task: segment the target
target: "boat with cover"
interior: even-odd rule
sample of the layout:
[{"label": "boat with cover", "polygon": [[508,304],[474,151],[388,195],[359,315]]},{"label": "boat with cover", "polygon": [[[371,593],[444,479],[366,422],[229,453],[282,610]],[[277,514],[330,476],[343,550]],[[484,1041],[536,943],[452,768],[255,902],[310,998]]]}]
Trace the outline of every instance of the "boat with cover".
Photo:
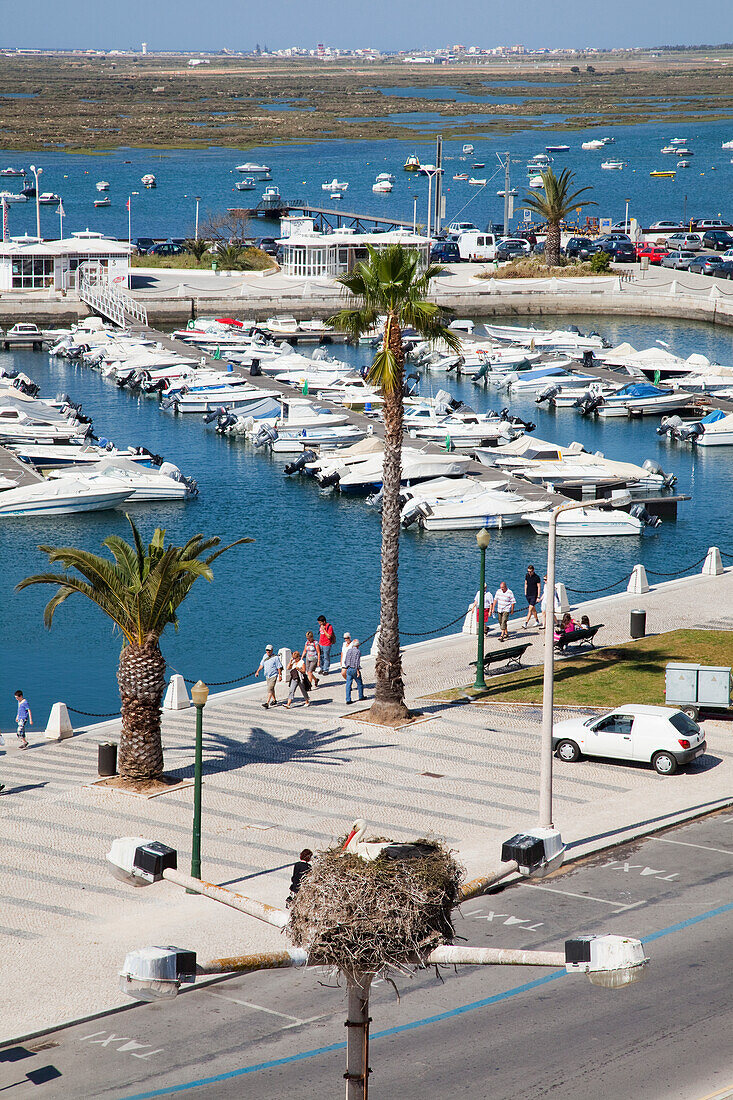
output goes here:
[{"label": "boat with cover", "polygon": [[108,181],[104,180],[100,180],[95,184],[97,192],[105,192],[109,190],[110,185]]},{"label": "boat with cover", "polygon": [[21,486],[8,479],[3,479],[5,487],[0,486],[0,517],[7,518],[12,517],[58,515],[113,509],[126,502],[131,495],[131,488],[112,483],[98,484],[84,477],[66,476],[51,480],[41,480]]},{"label": "boat with cover", "polygon": [[[618,536],[639,535],[643,533],[647,525],[644,520],[631,513],[612,508],[604,509],[595,508],[573,509],[558,515],[556,529],[557,535],[563,537]],[[549,535],[550,513],[546,511],[537,513],[526,512],[526,520],[537,534]]]},{"label": "boat with cover", "polygon": [[601,139],[594,139],[581,143],[581,149],[586,150],[597,150],[602,149],[605,145],[605,141]]},{"label": "boat with cover", "polygon": [[235,171],[257,175],[270,174],[270,167],[266,165],[253,162],[247,162],[236,166]]},{"label": "boat with cover", "polygon": [[69,442],[41,444],[31,443],[14,443],[7,446],[20,458],[40,470],[48,470],[69,467],[94,466],[106,457],[119,457],[143,466],[151,462],[151,453],[143,450],[137,451],[131,448],[119,451],[115,448]]},{"label": "boat with cover", "polygon": [[184,476],[174,464],[165,461],[159,468],[145,467],[120,456],[110,455],[93,464],[80,470],[70,467],[50,475],[50,479],[70,479],[76,476],[86,484],[101,488],[123,489],[127,492],[126,503],[157,502],[189,499],[198,494],[197,482]]},{"label": "boat with cover", "polygon": [[667,475],[656,462],[647,459],[641,466],[634,463],[617,461],[605,458],[602,453],[590,454],[584,451],[571,453],[569,449],[563,452],[560,459],[517,460],[507,457],[497,459],[496,467],[534,484],[553,485],[556,489],[569,484],[597,485],[602,482],[622,482],[627,485],[660,489],[669,488],[677,481],[675,475]]},{"label": "boat with cover", "polygon": [[621,161],[613,160],[608,160],[601,163],[601,169],[606,170],[622,170],[625,164]]},{"label": "boat with cover", "polygon": [[677,441],[685,442],[704,447],[733,445],[733,414],[727,413],[719,409],[715,409],[699,420],[689,421],[684,421],[678,416],[663,418],[660,426],[657,430],[658,434],[666,434]]},{"label": "boat with cover", "polygon": [[[451,454],[434,454],[422,452],[411,448],[403,447],[401,479],[403,485],[442,476],[461,476],[466,474],[472,461],[470,457]],[[368,458],[363,462],[356,464],[346,473],[338,478],[338,486],[341,492],[362,493],[382,488],[383,454],[378,454]]]},{"label": "boat with cover", "polygon": [[240,191],[254,190],[256,187],[256,182],[253,176],[249,176],[235,183],[236,189]]},{"label": "boat with cover", "polygon": [[457,480],[462,491],[458,493],[450,493],[443,490],[431,490],[427,482],[424,493],[418,485],[409,501],[402,507],[401,522],[403,527],[408,527],[416,522],[427,531],[496,529],[527,524],[527,513],[546,507],[545,502],[532,503],[516,492],[502,486],[465,478]]},{"label": "boat with cover", "polygon": [[298,454],[313,447],[339,448],[351,446],[367,437],[367,431],[349,423],[338,426],[330,426],[294,429],[275,429],[263,425],[253,437],[255,445],[268,447],[273,453],[290,454]]},{"label": "boat with cover", "polygon": [[694,403],[694,397],[688,393],[661,388],[647,382],[637,382],[623,386],[613,394],[602,397],[594,412],[600,417],[661,415],[669,412],[682,411],[691,407]]},{"label": "boat with cover", "polygon": [[372,186],[372,191],[375,193],[390,193],[393,189],[393,184],[387,180],[377,180]]}]

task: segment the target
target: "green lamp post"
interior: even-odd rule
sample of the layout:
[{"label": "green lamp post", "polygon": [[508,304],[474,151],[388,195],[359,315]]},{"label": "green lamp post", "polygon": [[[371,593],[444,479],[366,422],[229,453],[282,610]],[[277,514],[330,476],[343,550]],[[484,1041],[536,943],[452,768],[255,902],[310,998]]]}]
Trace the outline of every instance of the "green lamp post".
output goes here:
[{"label": "green lamp post", "polygon": [[203,710],[208,698],[209,689],[200,679],[193,687],[191,691],[192,701],[196,709],[195,773],[194,778],[194,805],[191,868],[191,876],[200,880],[201,874],[201,800],[202,778],[202,738]]},{"label": "green lamp post", "polygon": [[477,543],[480,549],[480,572],[479,595],[477,629],[477,671],[474,686],[475,690],[485,690],[487,685],[484,676],[484,626],[485,604],[485,567],[486,551],[490,542],[490,533],[486,528],[482,528],[476,535]]}]

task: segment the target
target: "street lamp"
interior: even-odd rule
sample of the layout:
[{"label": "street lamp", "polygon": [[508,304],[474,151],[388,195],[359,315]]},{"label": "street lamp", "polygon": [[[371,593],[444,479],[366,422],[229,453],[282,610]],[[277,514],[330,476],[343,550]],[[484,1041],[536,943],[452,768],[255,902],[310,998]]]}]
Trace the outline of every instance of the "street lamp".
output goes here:
[{"label": "street lamp", "polygon": [[39,176],[43,173],[43,168],[37,168],[33,165],[31,165],[29,170],[33,173],[35,184],[36,210],[36,225],[37,231],[36,235],[39,241],[41,240],[40,217],[39,188]]},{"label": "street lamp", "polygon": [[486,551],[489,545],[491,536],[487,528],[483,528],[476,534],[476,540],[480,550],[480,575],[477,630],[478,637],[477,644],[477,671],[474,686],[475,690],[485,690],[487,686],[484,675],[484,624],[485,602],[485,565]]},{"label": "street lamp", "polygon": [[201,200],[201,197],[197,195],[195,198],[196,205],[195,222],[195,239],[198,240],[199,236],[199,204]]},{"label": "street lamp", "polygon": [[427,230],[428,243],[430,241],[432,226],[432,183],[433,177],[437,176],[440,170],[441,169],[435,168],[432,172],[428,170],[424,172],[428,177],[429,184],[428,193]]},{"label": "street lamp", "polygon": [[627,505],[631,500],[630,494],[624,493],[611,498],[593,501],[565,502],[550,510],[548,535],[547,576],[545,587],[545,620],[542,721],[540,758],[539,797],[539,826],[552,828],[552,748],[554,693],[554,647],[555,569],[557,520],[561,513],[580,508],[596,508],[613,504],[617,507]]},{"label": "street lamp", "polygon": [[191,691],[192,701],[196,709],[195,773],[194,778],[194,808],[191,865],[191,876],[197,879],[201,878],[201,799],[202,769],[202,732],[203,710],[208,698],[209,689],[200,679],[193,687]]}]

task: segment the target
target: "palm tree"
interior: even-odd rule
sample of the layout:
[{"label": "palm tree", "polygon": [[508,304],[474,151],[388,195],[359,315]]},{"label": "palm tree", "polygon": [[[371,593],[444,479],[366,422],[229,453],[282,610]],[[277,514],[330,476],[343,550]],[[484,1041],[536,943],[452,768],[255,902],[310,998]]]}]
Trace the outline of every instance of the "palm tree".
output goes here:
[{"label": "palm tree", "polygon": [[368,380],[380,388],[384,399],[384,436],[381,564],[381,610],[376,675],[375,701],[370,711],[375,720],[389,723],[409,715],[405,702],[399,635],[398,597],[401,461],[405,355],[401,331],[408,326],[430,341],[441,339],[453,350],[460,350],[460,339],[444,324],[448,312],[426,299],[431,280],[445,269],[433,264],[420,272],[418,253],[395,244],[379,250],[367,245],[368,259],[337,280],[359,301],[354,307],[342,309],[328,320],[330,325],[357,338],[383,321],[383,337],[368,374]]},{"label": "palm tree", "polygon": [[161,705],[165,684],[166,665],[158,641],[169,623],[178,629],[177,610],[198,578],[213,579],[211,563],[231,547],[254,540],[245,537],[208,554],[221,539],[195,534],[182,546],[165,546],[165,531],[157,527],[146,549],[134,521],[127,516],[132,532],[132,544],[113,534],[103,541],[115,561],[74,547],[39,546],[52,563],[60,562],[66,572],[37,574],[23,579],[16,588],[21,589],[38,584],[57,584],[58,590],[45,607],[44,622],[50,630],[56,609],[71,596],[78,592],[99,607],[121,632],[125,640],[119,660],[117,677],[121,697],[122,728],[119,749],[119,773],[124,780],[149,781],[160,779],[164,770],[161,737]]},{"label": "palm tree", "polygon": [[523,200],[524,205],[539,215],[547,224],[547,232],[545,248],[545,260],[548,268],[559,264],[561,240],[560,224],[575,207],[585,207],[598,204],[587,200],[579,202],[578,197],[593,187],[584,187],[570,194],[569,189],[574,179],[574,174],[567,167],[558,176],[549,168],[541,173],[543,184],[543,193],[527,194]]},{"label": "palm tree", "polygon": [[216,258],[221,268],[229,270],[241,270],[247,266],[247,250],[241,245],[235,242],[231,242],[227,244],[219,244],[217,248]]},{"label": "palm tree", "polygon": [[184,240],[184,246],[187,252],[195,257],[196,261],[200,263],[205,254],[209,251],[209,242],[200,237]]}]

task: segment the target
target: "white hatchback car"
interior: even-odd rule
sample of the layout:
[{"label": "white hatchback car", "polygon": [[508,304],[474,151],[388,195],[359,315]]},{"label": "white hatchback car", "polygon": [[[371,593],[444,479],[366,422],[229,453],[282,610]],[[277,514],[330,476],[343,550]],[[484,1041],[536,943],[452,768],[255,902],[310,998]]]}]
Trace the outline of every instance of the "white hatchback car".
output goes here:
[{"label": "white hatchback car", "polygon": [[706,752],[706,743],[699,725],[680,710],[667,707],[631,704],[622,706],[601,717],[575,718],[555,724],[553,728],[553,749],[561,760],[574,763],[582,755],[651,763],[660,775],[672,775],[679,765],[688,763]]}]

